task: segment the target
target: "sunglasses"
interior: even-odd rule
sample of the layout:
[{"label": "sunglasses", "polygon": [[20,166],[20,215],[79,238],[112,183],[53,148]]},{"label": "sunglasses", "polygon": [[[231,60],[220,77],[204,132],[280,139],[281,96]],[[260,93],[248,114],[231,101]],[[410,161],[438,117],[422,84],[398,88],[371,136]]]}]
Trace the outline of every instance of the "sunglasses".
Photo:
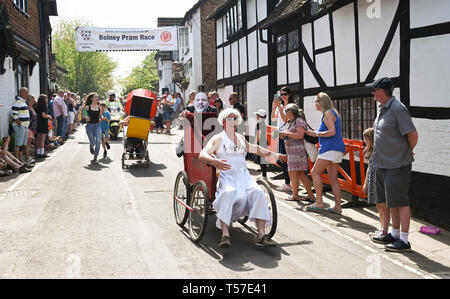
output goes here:
[{"label": "sunglasses", "polygon": [[279,95],[284,96],[290,95],[287,93],[282,93]]},{"label": "sunglasses", "polygon": [[234,118],[226,118],[226,121],[231,122],[235,122],[239,119],[236,117]]}]

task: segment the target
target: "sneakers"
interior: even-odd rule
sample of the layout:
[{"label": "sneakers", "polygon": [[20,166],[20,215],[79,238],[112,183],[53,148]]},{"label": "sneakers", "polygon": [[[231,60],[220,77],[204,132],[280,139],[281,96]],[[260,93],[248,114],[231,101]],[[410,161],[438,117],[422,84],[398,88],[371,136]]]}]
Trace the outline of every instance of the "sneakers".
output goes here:
[{"label": "sneakers", "polygon": [[411,250],[411,246],[409,241],[407,244],[403,242],[403,241],[399,239],[394,242],[390,244],[385,246],[385,250],[391,252],[410,252]]},{"label": "sneakers", "polygon": [[27,173],[32,171],[24,166],[23,166],[21,167],[17,170],[19,174],[20,173]]},{"label": "sneakers", "polygon": [[230,241],[230,237],[228,236],[222,236],[221,242],[219,243],[219,247],[223,249],[226,249],[230,247],[231,245]]},{"label": "sneakers", "polygon": [[283,185],[277,188],[276,189],[276,190],[285,192],[287,191],[291,191],[292,189],[292,187],[290,185],[284,184]]},{"label": "sneakers", "polygon": [[105,150],[103,154],[103,158],[106,158],[107,156],[107,151]]},{"label": "sneakers", "polygon": [[278,245],[267,236],[269,235],[264,235],[263,237],[259,238],[256,239],[255,244],[256,245],[261,245],[265,247],[274,247]]},{"label": "sneakers", "polygon": [[374,243],[383,244],[385,245],[390,244],[396,241],[398,239],[395,239],[390,233],[384,235],[380,234],[372,236],[371,239]]},{"label": "sneakers", "polygon": [[94,146],[91,146],[90,144],[90,150],[91,154],[94,154],[95,150],[94,152]]},{"label": "sneakers", "polygon": [[92,160],[92,164],[99,164],[99,162],[97,160],[97,156],[94,156],[94,159]]}]

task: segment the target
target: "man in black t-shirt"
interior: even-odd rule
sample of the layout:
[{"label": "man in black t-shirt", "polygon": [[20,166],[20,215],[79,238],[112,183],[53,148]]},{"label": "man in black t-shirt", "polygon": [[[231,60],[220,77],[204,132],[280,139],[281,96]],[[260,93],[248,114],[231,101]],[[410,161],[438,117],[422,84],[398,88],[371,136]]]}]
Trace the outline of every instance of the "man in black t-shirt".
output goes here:
[{"label": "man in black t-shirt", "polygon": [[231,105],[241,113],[241,116],[243,120],[246,120],[245,113],[245,109],[243,105],[239,102],[239,95],[235,92],[234,92],[230,94],[229,99],[230,105]]}]

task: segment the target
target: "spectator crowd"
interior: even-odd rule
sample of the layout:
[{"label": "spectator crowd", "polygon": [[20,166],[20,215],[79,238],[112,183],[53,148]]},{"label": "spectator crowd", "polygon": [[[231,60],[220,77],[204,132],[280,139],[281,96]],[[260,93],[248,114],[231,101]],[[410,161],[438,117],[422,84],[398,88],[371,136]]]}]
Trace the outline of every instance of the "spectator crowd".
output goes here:
[{"label": "spectator crowd", "polygon": [[[287,156],[287,160],[277,161],[283,173],[284,184],[277,189],[282,192],[293,192],[286,201],[308,201],[307,211],[324,212],[342,215],[341,201],[342,193],[338,178],[338,169],[347,150],[342,135],[341,116],[335,108],[331,99],[326,93],[321,92],[315,98],[315,109],[322,114],[320,126],[316,131],[308,125],[306,113],[294,103],[292,93],[288,87],[283,87],[273,101],[270,116],[272,122],[277,127],[279,134],[278,154]],[[408,194],[413,159],[413,150],[418,140],[418,135],[407,108],[393,96],[393,84],[389,78],[382,78],[367,86],[371,89],[375,100],[380,104],[380,110],[373,127],[366,130],[362,136],[366,145],[364,155],[369,166],[363,188],[370,203],[376,204],[380,218],[380,229],[370,234],[371,241],[387,245],[385,249],[391,251],[410,251],[411,247],[408,241],[409,224],[411,215]],[[31,171],[36,162],[49,158],[48,153],[64,143],[73,134],[84,118],[88,119],[86,128],[93,127],[88,132],[91,152],[96,160],[100,149],[100,139],[103,134],[104,158],[107,154],[109,136],[107,132],[109,118],[105,104],[98,106],[98,95],[94,93],[82,98],[74,92],[60,90],[49,99],[44,95],[40,95],[37,99],[23,86],[12,106],[9,130],[9,135],[0,139],[0,176],[7,176],[13,173],[25,173]],[[238,93],[233,92],[229,96],[229,107],[224,102],[216,91],[206,93],[193,91],[188,94],[188,100],[184,101],[180,93],[164,92],[157,102],[157,112],[150,132],[171,134],[171,129],[177,124],[180,130],[183,124],[180,120],[190,114],[197,112],[220,112],[228,108],[233,108],[240,118],[245,121],[247,115]],[[267,148],[266,134],[268,114],[263,108],[255,113],[257,124],[251,143]],[[327,172],[335,203],[333,208],[325,208],[323,201],[323,184],[321,174]],[[261,165],[262,178],[267,180],[267,162],[263,157],[254,161]],[[305,188],[308,196],[299,196],[300,184]],[[238,132],[245,133],[248,129],[243,122],[241,127],[237,127]],[[87,117],[82,117],[82,109],[88,106]],[[314,164],[309,174],[309,160]],[[393,226],[389,234],[390,219]],[[6,108],[0,105],[0,109]]]}]

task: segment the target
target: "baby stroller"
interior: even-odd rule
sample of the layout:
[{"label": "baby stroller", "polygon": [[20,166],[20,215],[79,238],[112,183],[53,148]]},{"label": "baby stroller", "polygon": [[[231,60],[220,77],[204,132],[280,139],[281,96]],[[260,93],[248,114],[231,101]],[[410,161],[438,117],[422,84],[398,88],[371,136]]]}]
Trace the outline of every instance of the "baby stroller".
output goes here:
[{"label": "baby stroller", "polygon": [[124,161],[129,160],[135,160],[146,165],[148,169],[150,165],[149,153],[147,148],[148,144],[148,137],[151,125],[151,118],[153,118],[156,111],[152,110],[154,98],[142,95],[138,95],[134,94],[126,104],[125,110],[129,115],[128,120],[128,124],[125,135],[126,137],[123,142],[122,169],[128,168]]}]

